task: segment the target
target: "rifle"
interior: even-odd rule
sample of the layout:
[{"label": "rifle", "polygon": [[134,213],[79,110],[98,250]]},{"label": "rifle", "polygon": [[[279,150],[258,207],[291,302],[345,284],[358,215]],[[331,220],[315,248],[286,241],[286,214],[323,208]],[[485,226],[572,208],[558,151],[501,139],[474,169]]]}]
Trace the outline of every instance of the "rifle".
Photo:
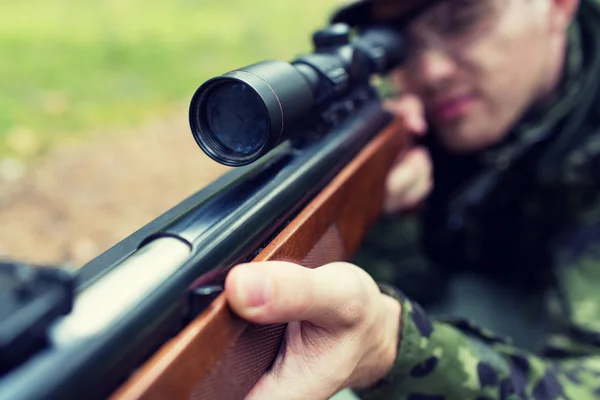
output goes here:
[{"label": "rifle", "polygon": [[398,31],[378,26],[354,34],[346,24],[335,24],[313,34],[314,52],[290,62],[266,61],[226,73],[201,84],[191,100],[189,118],[194,139],[206,154],[222,164],[237,167],[95,258],[72,275],[60,270],[9,263],[0,264],[1,303],[0,308],[0,399],[109,398],[113,400],[179,398],[210,399],[242,399],[275,360],[284,336],[286,324],[260,326],[245,322],[231,312],[222,293],[224,279],[229,269],[240,262],[286,260],[312,268],[331,262],[349,260],[381,210],[385,176],[407,141],[401,124],[384,110],[372,78],[389,71],[403,62],[407,47]]}]

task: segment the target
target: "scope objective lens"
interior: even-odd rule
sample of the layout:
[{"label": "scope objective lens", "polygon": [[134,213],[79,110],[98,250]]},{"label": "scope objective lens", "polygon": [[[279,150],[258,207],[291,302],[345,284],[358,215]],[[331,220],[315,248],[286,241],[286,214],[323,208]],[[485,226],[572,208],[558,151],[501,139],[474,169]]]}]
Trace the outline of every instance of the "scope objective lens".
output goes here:
[{"label": "scope objective lens", "polygon": [[227,81],[215,86],[207,96],[205,108],[206,127],[213,139],[230,152],[244,156],[250,155],[258,151],[267,143],[269,136],[270,120],[262,100],[253,89],[243,82]]},{"label": "scope objective lens", "polygon": [[308,115],[314,104],[313,92],[309,83],[302,72],[289,63],[278,61],[265,61],[212,78],[200,86],[193,96],[190,106],[190,126],[195,140],[205,153],[219,163],[230,166],[242,166],[254,162],[282,142],[292,130],[284,131],[284,120],[287,127],[293,127],[304,117]]}]

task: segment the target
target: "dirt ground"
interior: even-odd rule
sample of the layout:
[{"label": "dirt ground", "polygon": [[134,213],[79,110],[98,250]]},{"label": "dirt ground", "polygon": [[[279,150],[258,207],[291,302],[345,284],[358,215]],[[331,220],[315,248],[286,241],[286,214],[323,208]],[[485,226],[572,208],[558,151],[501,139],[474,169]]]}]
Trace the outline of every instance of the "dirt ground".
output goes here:
[{"label": "dirt ground", "polygon": [[36,162],[28,165],[9,159],[0,160],[0,256],[38,263],[60,264],[70,268],[77,268],[221,175],[226,169],[206,157],[195,143],[189,130],[186,111],[182,110],[168,119],[152,122],[129,132],[94,134],[90,140],[53,149]]}]

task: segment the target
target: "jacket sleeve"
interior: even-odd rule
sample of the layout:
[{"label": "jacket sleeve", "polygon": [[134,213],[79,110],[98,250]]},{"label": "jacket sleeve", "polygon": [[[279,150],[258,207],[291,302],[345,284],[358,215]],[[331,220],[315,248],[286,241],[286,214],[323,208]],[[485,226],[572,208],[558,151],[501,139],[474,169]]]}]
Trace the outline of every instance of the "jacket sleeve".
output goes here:
[{"label": "jacket sleeve", "polygon": [[499,337],[464,320],[441,320],[428,317],[421,307],[396,290],[387,291],[402,303],[402,316],[398,355],[391,372],[374,387],[356,394],[363,399],[452,400],[528,399],[541,400],[568,399],[584,400],[600,398],[600,206],[581,216],[574,228],[564,234],[554,246],[556,289],[547,309],[553,323],[543,351],[536,355],[511,345],[510,341]]}]

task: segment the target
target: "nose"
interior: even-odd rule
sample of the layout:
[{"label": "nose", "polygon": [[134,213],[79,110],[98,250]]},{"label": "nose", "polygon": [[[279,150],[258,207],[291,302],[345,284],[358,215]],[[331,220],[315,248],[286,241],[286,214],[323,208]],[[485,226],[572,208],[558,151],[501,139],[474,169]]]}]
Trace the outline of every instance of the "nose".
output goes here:
[{"label": "nose", "polygon": [[454,74],[457,68],[456,64],[449,56],[439,49],[430,47],[428,48],[424,48],[417,54],[415,56],[413,73],[422,84],[429,87],[434,86],[448,79]]}]

